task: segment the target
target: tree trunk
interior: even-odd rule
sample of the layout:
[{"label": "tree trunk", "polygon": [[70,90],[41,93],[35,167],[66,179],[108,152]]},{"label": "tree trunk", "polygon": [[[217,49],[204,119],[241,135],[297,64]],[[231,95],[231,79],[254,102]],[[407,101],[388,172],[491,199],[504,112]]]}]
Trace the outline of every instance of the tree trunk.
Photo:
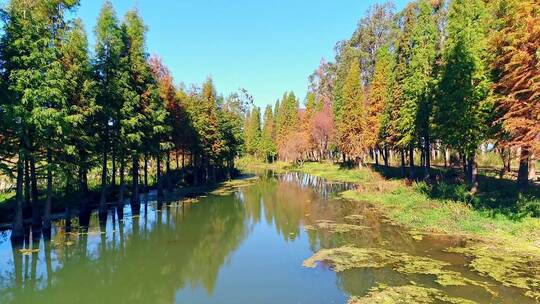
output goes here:
[{"label": "tree trunk", "polygon": [[379,149],[375,149],[374,152],[375,158],[375,162],[376,166],[379,166]]},{"label": "tree trunk", "polygon": [[[118,220],[122,220],[123,218],[124,199],[125,189],[125,164],[126,160],[122,157],[120,159],[119,179],[120,177],[119,193],[117,205],[116,210],[118,216]],[[121,223],[119,227],[122,227]]]},{"label": "tree trunk", "polygon": [[[72,201],[68,200],[65,203],[65,231],[67,232],[71,232],[72,225],[71,224],[71,202]],[[65,193],[68,194],[72,192],[71,185],[71,177],[67,177],[66,180]],[[80,225],[82,226],[86,226],[89,224],[89,216],[90,212],[89,211],[85,214],[85,218],[87,215],[88,219],[88,220],[80,221]]]},{"label": "tree trunk", "polygon": [[450,153],[448,148],[445,148],[444,153],[444,159],[445,161],[444,166],[446,169],[449,165],[450,167]]},{"label": "tree trunk", "polygon": [[99,212],[101,215],[106,214],[106,209],[107,187],[107,153],[105,149],[104,149],[103,153],[102,164],[101,185],[101,191],[99,205]]},{"label": "tree trunk", "polygon": [[35,157],[31,154],[30,160],[30,164],[31,186],[32,208],[32,230],[35,231],[40,230],[42,225],[41,210],[41,206],[39,201],[39,197],[37,183],[37,177],[35,161]]},{"label": "tree trunk", "polygon": [[462,160],[463,170],[466,181],[469,182],[468,176],[469,176],[467,163],[467,159],[465,153],[463,153],[462,157],[461,155]]},{"label": "tree trunk", "polygon": [[24,235],[23,212],[23,174],[24,176],[23,162],[24,162],[22,153],[19,153],[17,164],[16,190],[16,199],[15,214],[13,220],[12,227],[11,240],[15,243],[21,243],[24,239]]},{"label": "tree trunk", "polygon": [[529,160],[530,158],[529,165],[529,172],[528,177],[529,181],[533,183],[536,182],[537,178],[536,173],[536,161],[534,152],[530,154]]},{"label": "tree trunk", "polygon": [[468,181],[471,187],[471,191],[473,194],[477,192],[478,188],[477,171],[477,165],[475,155],[475,153],[472,153],[468,158],[467,162],[468,176]]},{"label": "tree trunk", "polygon": [[199,176],[197,160],[197,156],[195,153],[193,156],[193,166],[192,164],[193,169],[194,181],[194,186],[198,186],[199,182]]},{"label": "tree trunk", "polygon": [[429,137],[426,138],[425,147],[425,154],[424,152],[425,157],[424,176],[425,179],[428,180],[430,179],[431,155],[431,148],[430,144]]},{"label": "tree trunk", "polygon": [[111,180],[111,190],[113,194],[113,198],[116,190],[116,152],[113,144],[111,154],[112,167]]},{"label": "tree trunk", "polygon": [[148,184],[148,153],[145,153],[144,156],[144,191],[147,192],[149,191]]},{"label": "tree trunk", "polygon": [[504,177],[506,173],[510,172],[510,159],[511,161],[510,152],[510,148],[507,149],[503,148],[499,148],[501,149],[497,149],[502,161],[503,165],[499,176],[502,178]]},{"label": "tree trunk", "polygon": [[409,148],[409,179],[414,179],[414,147],[411,145]]},{"label": "tree trunk", "polygon": [[404,148],[400,150],[401,162],[401,176],[404,177],[406,176],[406,161]]},{"label": "tree trunk", "polygon": [[528,188],[527,187],[529,183],[529,170],[530,154],[530,149],[527,147],[521,147],[521,153],[519,163],[519,168],[517,182],[518,189],[522,190],[526,188]]},{"label": "tree trunk", "polygon": [[170,167],[171,162],[170,151],[167,152],[166,161],[166,175],[165,173],[166,179],[167,191],[171,192],[173,187],[172,183],[171,170],[171,165]]},{"label": "tree trunk", "polygon": [[158,198],[162,198],[163,196],[163,189],[161,173],[161,157],[159,154],[157,157],[157,177],[156,175],[157,182],[156,180],[157,186],[157,192]]},{"label": "tree trunk", "polygon": [[216,169],[215,165],[210,165],[211,177],[211,179],[212,183],[216,183],[217,181],[216,173]]},{"label": "tree trunk", "polygon": [[49,148],[47,151],[47,186],[46,201],[44,210],[43,225],[43,230],[50,233],[51,225],[51,220],[52,198],[52,184],[53,180],[52,175],[52,154]]},{"label": "tree trunk", "polygon": [[[82,162],[79,168],[79,199],[80,203],[79,218],[79,223],[83,226],[89,225],[89,221],[91,210],[90,210],[88,194],[88,188],[87,171]],[[67,210],[68,205],[66,202],[66,214]],[[66,186],[66,192],[70,188]]]},{"label": "tree trunk", "polygon": [[31,216],[32,205],[31,200],[31,186],[30,175],[30,165],[29,158],[27,153],[25,153],[24,158],[24,198],[25,198],[24,202],[23,211],[23,218],[27,218],[27,217]]},{"label": "tree trunk", "polygon": [[132,214],[136,215],[140,214],[140,208],[139,185],[139,158],[138,154],[135,153],[132,158],[132,189],[131,204]]},{"label": "tree trunk", "polygon": [[125,161],[123,157],[120,159],[120,163],[119,178],[120,178],[119,191],[117,206],[117,208],[123,208],[124,199],[125,187]]}]

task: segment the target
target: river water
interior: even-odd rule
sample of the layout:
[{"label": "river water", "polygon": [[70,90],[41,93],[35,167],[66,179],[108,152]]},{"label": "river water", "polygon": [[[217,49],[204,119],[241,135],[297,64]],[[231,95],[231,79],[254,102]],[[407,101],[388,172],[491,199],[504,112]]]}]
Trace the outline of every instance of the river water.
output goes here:
[{"label": "river water", "polygon": [[[271,303],[346,303],[353,296],[363,297],[373,288],[383,284],[390,286],[419,285],[440,290],[449,296],[463,298],[480,303],[536,303],[519,289],[507,287],[469,270],[466,256],[446,252],[445,248],[461,246],[460,238],[428,236],[416,238],[403,229],[387,221],[370,205],[343,201],[336,194],[353,186],[326,182],[314,176],[292,173],[283,175],[266,174],[251,185],[239,188],[230,193],[201,197],[196,201],[169,201],[160,211],[152,195],[148,196],[148,203],[139,216],[132,216],[128,205],[121,220],[112,209],[106,222],[100,224],[97,215],[92,215],[89,227],[76,229],[71,233],[65,233],[62,221],[55,223],[51,242],[37,236],[22,248],[13,248],[9,240],[9,230],[0,235],[0,303]],[[488,284],[494,293],[481,286],[440,286],[432,274],[403,274],[389,267],[355,268],[337,272],[322,261],[313,268],[304,267],[303,262],[321,249],[338,247],[349,245],[361,248],[378,248],[425,257],[448,263],[447,267],[469,279]],[[320,223],[344,223],[346,216],[355,215],[363,229],[336,232]]]}]

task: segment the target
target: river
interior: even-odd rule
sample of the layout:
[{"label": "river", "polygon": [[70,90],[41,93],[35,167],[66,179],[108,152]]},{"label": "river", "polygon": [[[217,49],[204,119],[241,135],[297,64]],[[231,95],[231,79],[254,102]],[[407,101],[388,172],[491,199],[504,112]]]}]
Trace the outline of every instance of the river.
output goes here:
[{"label": "river", "polygon": [[[55,222],[51,241],[46,241],[39,235],[28,241],[23,248],[13,248],[9,240],[9,230],[0,235],[0,303],[239,303],[346,303],[352,296],[363,297],[377,288],[382,289],[386,286],[422,286],[423,290],[438,290],[432,295],[435,302],[445,303],[448,299],[460,298],[480,303],[536,303],[519,289],[505,286],[473,271],[467,266],[468,258],[462,254],[447,252],[447,248],[463,246],[463,240],[457,237],[414,235],[385,219],[371,205],[342,201],[337,194],[354,186],[345,184],[330,183],[313,176],[296,173],[277,175],[268,173],[252,184],[227,192],[200,197],[196,200],[169,201],[159,210],[153,195],[149,195],[140,216],[132,216],[128,205],[124,206],[123,218],[119,219],[112,208],[105,223],[100,224],[97,215],[92,215],[89,227],[78,227],[74,221],[74,232],[65,233],[63,221]],[[321,262],[305,263],[314,254],[325,248],[343,248],[344,245],[370,249],[365,254],[381,259],[380,249],[395,260],[386,263],[336,270],[336,264]],[[469,283],[453,285],[442,284],[438,273],[421,273],[417,270],[397,268],[395,264],[412,257],[420,257],[444,263],[444,271],[463,276]]]}]

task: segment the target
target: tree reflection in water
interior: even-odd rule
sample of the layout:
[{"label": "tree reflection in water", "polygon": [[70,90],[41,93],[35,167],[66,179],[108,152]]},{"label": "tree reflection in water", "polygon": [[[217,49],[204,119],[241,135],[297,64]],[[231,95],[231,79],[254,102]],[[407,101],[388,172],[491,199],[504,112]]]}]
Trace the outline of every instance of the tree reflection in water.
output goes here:
[{"label": "tree reflection in water", "polygon": [[[55,223],[52,242],[40,242],[40,238],[27,238],[22,247],[12,246],[9,259],[2,262],[0,276],[0,303],[38,303],[40,299],[55,299],[54,303],[99,303],[104,298],[113,303],[173,303],[175,292],[186,286],[202,286],[210,293],[214,290],[219,269],[246,236],[245,213],[241,202],[237,197],[231,196],[193,204],[164,206],[161,211],[152,206],[139,217],[131,217],[129,210],[124,210],[125,216],[113,221],[113,209],[107,218],[100,223],[96,214],[89,218],[89,228],[80,228],[73,234],[65,233],[64,221]],[[20,249],[40,249],[33,253],[21,254]],[[0,251],[10,245],[4,235]]]}]

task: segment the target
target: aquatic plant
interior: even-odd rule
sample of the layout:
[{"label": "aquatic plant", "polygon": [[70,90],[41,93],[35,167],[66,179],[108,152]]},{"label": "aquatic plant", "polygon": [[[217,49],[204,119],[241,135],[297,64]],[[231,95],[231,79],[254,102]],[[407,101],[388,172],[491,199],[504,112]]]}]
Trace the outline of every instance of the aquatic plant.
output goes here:
[{"label": "aquatic plant", "polygon": [[451,252],[464,254],[472,259],[468,266],[482,275],[492,278],[506,286],[519,288],[525,290],[525,295],[535,299],[540,300],[540,253],[533,250],[517,249],[508,249],[502,250],[499,246],[497,250],[487,244],[478,243],[462,248],[452,248],[447,251]]},{"label": "aquatic plant", "polygon": [[394,270],[402,274],[409,275],[432,275],[436,277],[435,282],[442,286],[465,286],[469,285],[481,287],[494,296],[497,294],[492,290],[488,284],[472,280],[464,277],[458,272],[444,269],[450,265],[449,263],[425,257],[411,255],[406,253],[387,250],[379,248],[361,248],[350,246],[343,246],[343,247],[328,249],[322,249],[303,262],[303,267],[315,268],[318,262],[323,262],[338,273],[347,270],[357,268],[375,268],[390,267]]},{"label": "aquatic plant", "polygon": [[400,286],[396,287],[392,287],[384,285],[380,285],[374,288],[364,297],[352,297],[348,302],[348,304],[367,304],[365,303],[376,304],[413,303],[424,304],[439,302],[451,304],[474,304],[475,302],[461,298],[451,297],[445,294],[441,291],[437,289],[413,285]]}]

